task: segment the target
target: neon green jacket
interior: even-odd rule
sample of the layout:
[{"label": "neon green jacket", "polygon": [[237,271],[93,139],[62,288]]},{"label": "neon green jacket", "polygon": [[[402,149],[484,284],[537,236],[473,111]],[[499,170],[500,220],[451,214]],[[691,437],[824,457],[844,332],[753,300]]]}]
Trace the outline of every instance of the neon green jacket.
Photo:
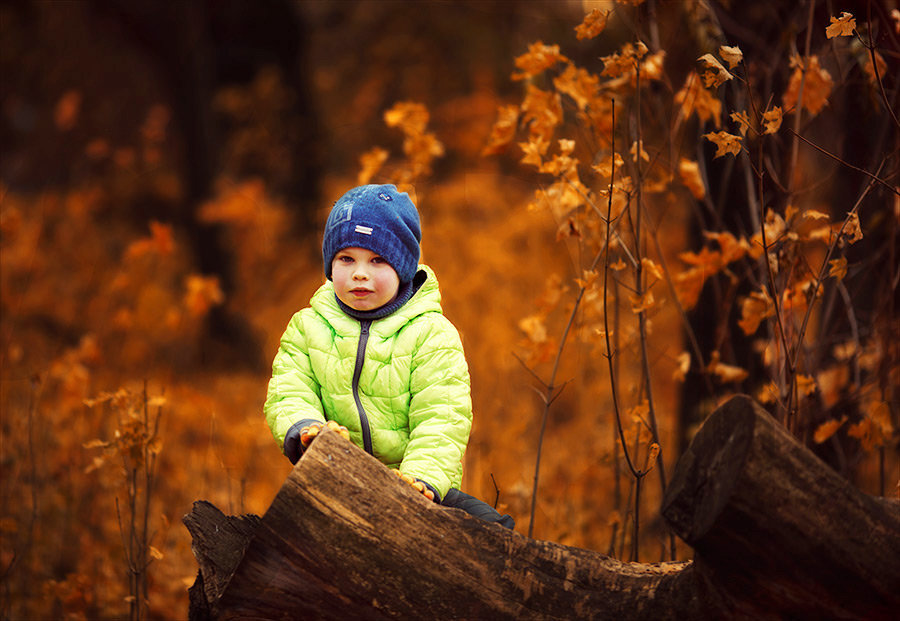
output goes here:
[{"label": "neon green jacket", "polygon": [[344,313],[337,304],[332,282],[328,281],[313,295],[309,307],[295,313],[282,337],[274,362],[264,410],[269,427],[281,448],[289,428],[302,421],[317,422],[333,420],[349,429],[351,440],[388,466],[427,483],[443,498],[451,487],[459,488],[462,475],[462,459],[471,428],[472,414],[468,369],[458,331],[442,313],[438,283],[431,269],[423,265],[427,278],[412,298],[392,314],[379,320],[362,322]]}]

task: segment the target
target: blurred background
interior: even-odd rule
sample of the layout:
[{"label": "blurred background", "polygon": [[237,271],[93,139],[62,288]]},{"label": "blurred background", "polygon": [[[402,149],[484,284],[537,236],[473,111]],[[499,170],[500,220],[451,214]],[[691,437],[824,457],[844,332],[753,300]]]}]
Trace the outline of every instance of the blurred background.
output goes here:
[{"label": "blurred background", "polygon": [[[662,483],[703,417],[735,391],[756,394],[806,444],[868,493],[897,493],[897,326],[894,303],[897,281],[897,22],[893,0],[848,3],[604,2],[549,0],[295,1],[3,0],[0,4],[0,381],[0,526],[1,618],[184,618],[197,567],[181,519],[196,499],[210,500],[226,513],[264,513],[290,469],[261,414],[271,361],[285,325],[323,281],[320,230],[334,199],[363,181],[399,183],[413,193],[423,219],[423,258],[440,277],[445,313],[462,334],[472,379],[475,419],[462,488],[514,515],[519,532],[632,560],[658,561],[673,557],[671,543],[657,512]],[[804,297],[822,261],[846,257],[849,276],[818,291],[797,374],[810,379],[784,414],[784,394],[765,399],[779,372],[766,343],[778,342],[772,317],[758,330],[737,328],[748,299],[767,282],[758,254],[709,268],[692,303],[664,283],[697,264],[704,249],[725,254],[703,231],[731,232],[735,241],[758,234],[761,216],[753,200],[759,169],[765,169],[766,203],[799,236],[779,238],[780,294],[795,285]],[[638,122],[655,149],[647,161],[647,230],[636,234],[657,273],[653,299],[628,300],[644,276],[614,278],[616,291],[598,289],[604,181],[586,177],[615,148],[635,171]],[[613,128],[563,86],[517,62],[534,43],[557,44],[565,62],[585,69],[583,88],[638,39],[650,48],[644,86],[605,74],[603,90],[623,125]],[[738,131],[729,111],[785,105],[785,122],[858,169],[849,168],[782,131],[756,153],[754,142],[740,156],[719,158],[705,132]],[[735,70],[753,84],[755,100],[736,82],[718,91],[725,107],[706,117],[684,100],[700,55],[740,45],[746,64]],[[640,535],[633,533],[634,479],[626,473],[613,412],[601,309],[604,290],[612,296],[618,327],[614,359],[623,425],[637,463],[653,468],[652,444],[662,447],[660,460],[642,488]],[[568,211],[540,206],[560,176],[522,163],[523,145],[540,138],[553,145],[542,155],[566,151],[555,139],[570,138],[583,168],[584,191]],[[794,56],[815,54],[832,79],[826,108],[787,120]],[[822,214],[836,232],[855,204],[864,237],[836,253],[791,218],[793,212]],[[532,96],[534,87],[564,93],[552,130],[543,135]],[[853,11],[867,39],[827,38],[824,30],[840,11]],[[575,29],[597,7],[610,17],[602,35],[578,38]],[[881,71],[874,75],[863,40],[877,42]],[[682,159],[698,167],[699,188],[680,169]],[[531,513],[539,441],[541,462],[537,501]],[[800,327],[806,305],[796,303],[792,326]],[[859,167],[888,180],[876,185]],[[691,557],[679,543],[674,557]]]}]

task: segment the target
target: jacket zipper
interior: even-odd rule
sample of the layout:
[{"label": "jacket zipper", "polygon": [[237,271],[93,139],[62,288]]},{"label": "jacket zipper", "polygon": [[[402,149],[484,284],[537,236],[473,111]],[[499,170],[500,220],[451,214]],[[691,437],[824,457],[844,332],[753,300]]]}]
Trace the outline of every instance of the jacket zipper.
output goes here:
[{"label": "jacket zipper", "polygon": [[359,385],[369,333],[369,329],[371,324],[371,320],[360,320],[361,330],[357,351],[354,372],[352,380],[352,392],[357,408],[360,420],[363,439],[364,450],[368,453],[374,455],[372,445],[372,441],[368,418],[362,404],[359,392]]}]

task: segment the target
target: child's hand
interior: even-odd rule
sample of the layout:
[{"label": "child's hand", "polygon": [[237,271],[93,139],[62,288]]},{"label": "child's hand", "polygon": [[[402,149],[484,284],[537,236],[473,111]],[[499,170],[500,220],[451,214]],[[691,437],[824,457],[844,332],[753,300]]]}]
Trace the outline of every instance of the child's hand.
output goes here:
[{"label": "child's hand", "polygon": [[434,499],[434,493],[425,484],[420,481],[416,480],[409,476],[401,473],[398,469],[392,469],[391,471],[402,481],[412,486],[417,491],[425,496],[428,500],[433,501]]},{"label": "child's hand", "polygon": [[307,449],[315,437],[325,428],[338,431],[341,436],[348,440],[351,439],[347,428],[333,421],[328,421],[325,425],[314,423],[307,427],[302,427],[300,434],[300,441],[304,450]]}]

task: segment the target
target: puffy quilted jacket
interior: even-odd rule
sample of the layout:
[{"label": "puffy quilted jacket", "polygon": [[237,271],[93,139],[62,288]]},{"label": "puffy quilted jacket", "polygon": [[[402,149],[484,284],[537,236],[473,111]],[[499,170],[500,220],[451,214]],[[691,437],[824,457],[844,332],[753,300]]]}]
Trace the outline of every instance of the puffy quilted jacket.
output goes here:
[{"label": "puffy quilted jacket", "polygon": [[472,415],[468,369],[457,329],[442,314],[438,282],[428,266],[419,266],[428,277],[406,305],[382,319],[362,322],[344,313],[337,304],[332,282],[326,282],[313,296],[309,306],[296,313],[288,325],[275,358],[265,406],[266,419],[280,447],[287,432],[296,422],[333,420],[349,429],[352,440],[387,465],[428,483],[443,497],[451,487],[461,486],[462,460],[471,427]]}]

